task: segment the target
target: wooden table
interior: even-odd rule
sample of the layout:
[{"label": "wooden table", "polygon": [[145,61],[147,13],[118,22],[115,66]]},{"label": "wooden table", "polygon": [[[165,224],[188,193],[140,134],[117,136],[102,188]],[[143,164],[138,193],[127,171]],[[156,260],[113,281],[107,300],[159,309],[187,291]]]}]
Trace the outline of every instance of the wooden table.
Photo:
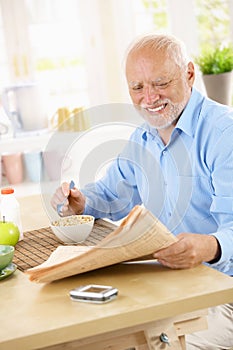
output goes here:
[{"label": "wooden table", "polygon": [[[0,303],[1,307],[0,318],[0,349],[5,350],[26,349],[42,349],[52,350],[63,349],[100,350],[109,349],[122,350],[135,346],[139,349],[164,349],[164,345],[159,340],[161,333],[165,332],[168,336],[172,345],[171,349],[185,349],[184,340],[184,334],[205,328],[205,314],[202,310],[214,305],[233,301],[233,279],[205,266],[200,266],[190,270],[171,270],[161,266],[154,262],[136,263],[121,264],[68,278],[45,285],[30,282],[27,276],[18,270],[10,277],[0,282]],[[101,305],[91,304],[71,301],[68,294],[70,289],[87,283],[110,284],[119,289],[119,295],[115,301]]]},{"label": "wooden table", "polygon": [[[201,266],[188,270],[171,270],[161,266],[155,262],[139,263],[134,262],[116,265],[68,278],[45,285],[32,283],[24,273],[18,270],[10,277],[0,282],[0,350],[31,349],[45,349],[49,350],[68,349],[91,350],[123,350],[134,347],[138,350],[153,349],[166,349],[166,345],[160,342],[160,336],[163,331],[168,335],[171,345],[170,349],[185,349],[184,335],[207,327],[205,320],[206,308],[233,301],[233,279],[212,269],[205,266]],[[68,294],[70,289],[87,283],[108,284],[119,288],[119,294],[116,300],[100,305],[77,302],[71,301]]]},{"label": "wooden table", "polygon": [[38,228],[49,226],[50,222],[43,205],[42,197],[39,195],[31,195],[33,196],[19,197],[17,199],[20,205],[21,217],[22,221],[23,231],[26,231]]}]

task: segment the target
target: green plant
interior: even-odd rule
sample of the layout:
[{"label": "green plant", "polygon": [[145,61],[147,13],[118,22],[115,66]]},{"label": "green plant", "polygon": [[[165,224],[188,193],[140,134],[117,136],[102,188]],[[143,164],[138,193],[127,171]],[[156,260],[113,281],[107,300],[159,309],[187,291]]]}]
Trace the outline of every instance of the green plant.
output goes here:
[{"label": "green plant", "polygon": [[218,46],[217,47],[209,50],[204,50],[200,55],[195,57],[194,61],[199,67],[203,75],[204,74],[218,74],[226,72],[229,72],[233,70],[233,46],[222,47]]}]

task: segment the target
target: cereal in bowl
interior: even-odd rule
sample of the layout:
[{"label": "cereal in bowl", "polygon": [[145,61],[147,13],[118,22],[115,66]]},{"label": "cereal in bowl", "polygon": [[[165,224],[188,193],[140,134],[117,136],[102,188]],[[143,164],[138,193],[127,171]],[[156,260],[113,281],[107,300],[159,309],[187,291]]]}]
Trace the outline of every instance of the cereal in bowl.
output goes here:
[{"label": "cereal in bowl", "polygon": [[85,224],[93,221],[93,217],[92,216],[84,215],[71,215],[73,216],[64,217],[60,219],[53,222],[52,223],[53,226],[70,226],[82,224]]}]

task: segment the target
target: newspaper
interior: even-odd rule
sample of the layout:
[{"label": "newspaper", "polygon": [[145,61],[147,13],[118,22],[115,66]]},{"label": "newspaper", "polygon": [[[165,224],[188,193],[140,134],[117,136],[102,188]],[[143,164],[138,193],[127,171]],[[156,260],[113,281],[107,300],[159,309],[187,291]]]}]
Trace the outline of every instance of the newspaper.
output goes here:
[{"label": "newspaper", "polygon": [[51,255],[48,260],[39,265],[24,272],[29,275],[29,280],[40,283],[47,283],[70,276],[86,272],[107,266],[136,259],[148,257],[152,258],[152,253],[170,245],[178,239],[149,211],[145,208],[141,206],[135,206],[126,218],[122,221],[121,225],[109,234],[100,242],[95,246],[59,246]]}]

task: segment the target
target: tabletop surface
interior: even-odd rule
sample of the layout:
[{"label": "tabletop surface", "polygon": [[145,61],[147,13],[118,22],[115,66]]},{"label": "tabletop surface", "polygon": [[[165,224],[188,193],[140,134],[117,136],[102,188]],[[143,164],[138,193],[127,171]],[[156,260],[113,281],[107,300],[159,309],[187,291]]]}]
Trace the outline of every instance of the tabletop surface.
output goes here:
[{"label": "tabletop surface", "polygon": [[[233,301],[233,279],[208,267],[203,265],[187,270],[172,270],[161,266],[155,261],[123,263],[67,278],[48,284],[37,284],[29,281],[28,276],[18,270],[11,276],[0,281],[0,305],[1,309],[0,316],[0,349],[9,350],[18,348],[26,350],[45,347],[54,344],[54,342],[61,343],[92,336],[139,325],[158,320]],[[69,297],[69,290],[81,285],[90,283],[111,285],[119,289],[119,294],[117,298],[109,303],[98,305],[71,301]],[[41,231],[37,229],[38,235]]]}]

